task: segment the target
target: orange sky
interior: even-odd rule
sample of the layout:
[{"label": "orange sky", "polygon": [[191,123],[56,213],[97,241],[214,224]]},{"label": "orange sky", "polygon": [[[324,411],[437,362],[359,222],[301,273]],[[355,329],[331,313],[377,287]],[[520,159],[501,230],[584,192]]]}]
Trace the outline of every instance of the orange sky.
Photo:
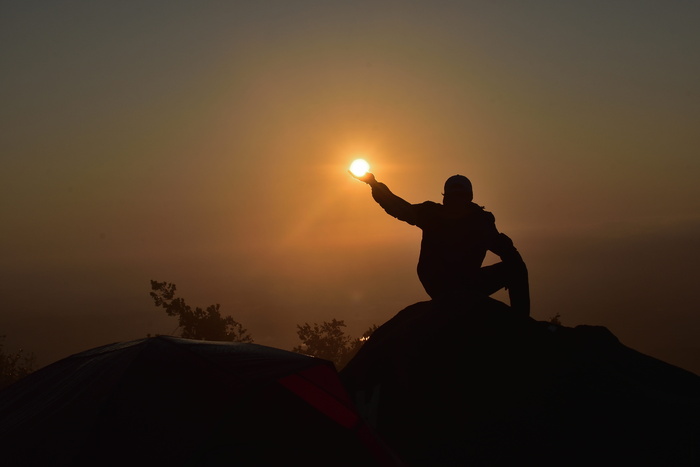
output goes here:
[{"label": "orange sky", "polygon": [[544,320],[559,312],[565,325],[604,324],[628,346],[700,373],[700,319],[697,315],[700,249],[700,93],[700,37],[696,24],[700,8],[696,3],[587,2],[576,6],[553,1],[515,2],[329,2],[299,0],[252,2],[120,2],[109,5],[29,1],[3,7],[0,16],[0,123],[2,245],[0,330],[11,347],[34,351],[42,364],[95,345],[173,331],[175,323],[153,307],[148,296],[149,279],[174,282],[190,304],[203,306],[217,302],[250,330],[257,343],[289,348],[296,344],[295,323],[344,318],[352,334],[385,321],[404,307],[427,298],[414,274],[421,231],[388,217],[370,198],[369,189],[347,175],[347,166],[358,153],[367,157],[377,177],[410,202],[439,201],[444,179],[457,172],[469,176],[475,187],[475,201],[495,214],[498,227],[513,238],[530,267],[534,318]]}]

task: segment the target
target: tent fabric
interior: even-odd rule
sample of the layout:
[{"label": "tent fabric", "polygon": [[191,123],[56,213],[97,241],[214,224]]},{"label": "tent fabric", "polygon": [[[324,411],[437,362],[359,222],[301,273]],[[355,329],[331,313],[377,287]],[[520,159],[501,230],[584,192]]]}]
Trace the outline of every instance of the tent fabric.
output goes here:
[{"label": "tent fabric", "polygon": [[151,338],[107,345],[76,354],[46,367],[0,392],[0,448],[11,465],[114,465],[130,462],[179,465],[267,465],[303,463],[310,465],[398,465],[377,439],[367,439],[367,429],[338,378],[332,362],[255,344],[197,341],[166,336]]}]

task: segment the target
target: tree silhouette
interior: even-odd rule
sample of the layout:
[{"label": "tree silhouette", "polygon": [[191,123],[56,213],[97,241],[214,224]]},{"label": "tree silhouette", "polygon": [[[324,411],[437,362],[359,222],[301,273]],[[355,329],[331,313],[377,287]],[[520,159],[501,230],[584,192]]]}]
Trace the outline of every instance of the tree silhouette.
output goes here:
[{"label": "tree silhouette", "polygon": [[153,299],[156,306],[164,308],[169,316],[177,316],[179,325],[181,329],[181,337],[202,340],[230,341],[252,343],[253,339],[246,329],[230,316],[222,317],[219,304],[210,305],[205,309],[197,307],[193,310],[182,297],[175,297],[176,285],[172,283],[162,282],[151,280],[151,290],[150,295]]},{"label": "tree silhouette", "polygon": [[561,317],[560,313],[557,312],[555,315],[549,318],[548,322],[555,325],[562,326]]},{"label": "tree silhouette", "polygon": [[34,371],[35,357],[33,353],[25,354],[21,349],[16,352],[6,352],[4,348],[4,341],[6,337],[4,335],[0,337],[0,389],[8,386]]},{"label": "tree silhouette", "polygon": [[333,319],[329,322],[325,321],[320,324],[316,323],[311,324],[297,325],[297,334],[302,343],[291,350],[291,351],[332,361],[338,370],[342,369],[357,352],[376,329],[376,324],[371,327],[359,338],[353,338],[346,335],[343,329],[346,325],[343,320]]}]

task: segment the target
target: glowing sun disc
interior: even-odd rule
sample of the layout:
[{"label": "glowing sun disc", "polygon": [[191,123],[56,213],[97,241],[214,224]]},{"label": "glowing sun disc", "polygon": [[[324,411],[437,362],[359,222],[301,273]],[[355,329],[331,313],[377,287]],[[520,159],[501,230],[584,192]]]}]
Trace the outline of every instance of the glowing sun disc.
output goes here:
[{"label": "glowing sun disc", "polygon": [[363,159],[355,159],[350,166],[350,170],[355,176],[360,177],[366,174],[369,170],[369,164]]}]

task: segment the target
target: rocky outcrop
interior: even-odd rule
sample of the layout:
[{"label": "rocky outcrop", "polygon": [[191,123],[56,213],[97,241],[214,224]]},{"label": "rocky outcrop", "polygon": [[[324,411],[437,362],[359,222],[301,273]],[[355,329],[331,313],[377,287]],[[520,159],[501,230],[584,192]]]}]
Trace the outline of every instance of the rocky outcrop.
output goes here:
[{"label": "rocky outcrop", "polygon": [[407,307],[377,330],[349,364],[341,372],[341,378],[355,400],[358,407],[384,439],[409,466],[438,465],[700,465],[700,377],[626,347],[607,328],[596,326],[565,327],[516,316],[507,305],[487,297],[473,297],[454,302],[421,302]]}]

